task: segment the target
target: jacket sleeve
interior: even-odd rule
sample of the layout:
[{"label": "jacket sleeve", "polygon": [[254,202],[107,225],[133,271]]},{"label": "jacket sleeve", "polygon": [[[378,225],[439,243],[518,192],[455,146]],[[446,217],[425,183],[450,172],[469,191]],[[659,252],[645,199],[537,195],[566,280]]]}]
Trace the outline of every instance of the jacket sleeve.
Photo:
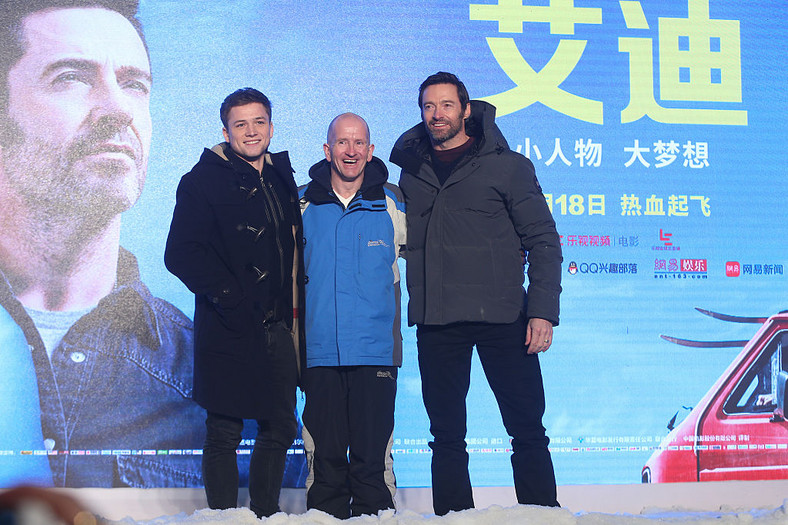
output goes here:
[{"label": "jacket sleeve", "polygon": [[509,170],[508,190],[504,197],[515,229],[521,240],[521,244],[527,255],[528,267],[527,318],[542,318],[550,321],[557,326],[559,321],[559,297],[561,290],[561,270],[562,256],[559,238],[554,221],[535,175],[534,167],[530,160],[517,154],[513,160],[514,169]]},{"label": "jacket sleeve", "polygon": [[405,257],[407,238],[406,220],[404,198],[400,188],[396,185],[386,182],[384,186],[387,192],[387,210],[391,218],[394,229],[394,243],[396,252],[398,257]]},{"label": "jacket sleeve", "polygon": [[237,305],[244,296],[241,285],[217,249],[216,244],[219,240],[215,225],[214,214],[207,197],[187,174],[180,182],[176,194],[176,203],[165,250],[164,260],[166,268],[181,280],[194,294],[206,296],[209,301],[222,307],[231,308]]}]

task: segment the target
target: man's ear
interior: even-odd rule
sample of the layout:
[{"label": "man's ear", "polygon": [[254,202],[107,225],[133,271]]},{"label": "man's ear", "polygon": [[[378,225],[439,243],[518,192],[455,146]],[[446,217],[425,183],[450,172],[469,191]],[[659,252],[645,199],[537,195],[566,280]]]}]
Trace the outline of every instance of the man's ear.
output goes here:
[{"label": "man's ear", "polygon": [[229,134],[226,129],[227,128],[222,128],[222,130],[223,136],[225,141],[229,143],[230,141]]},{"label": "man's ear", "polygon": [[471,114],[471,107],[470,103],[471,102],[467,103],[465,108],[464,115],[463,119],[467,119],[470,118]]}]

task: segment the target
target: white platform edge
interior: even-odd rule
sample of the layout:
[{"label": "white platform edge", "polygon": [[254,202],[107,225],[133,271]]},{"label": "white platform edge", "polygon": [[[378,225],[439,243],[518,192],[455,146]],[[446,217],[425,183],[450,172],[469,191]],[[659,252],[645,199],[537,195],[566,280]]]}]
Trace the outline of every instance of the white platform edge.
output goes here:
[{"label": "white platform edge", "polygon": [[[609,514],[639,514],[649,510],[678,508],[698,511],[767,509],[780,507],[788,498],[788,480],[773,481],[738,481],[641,485],[576,485],[559,487],[558,498],[563,507],[575,513],[594,512]],[[82,488],[78,489],[55,489],[75,496],[98,515],[111,520],[120,520],[127,517],[137,520],[145,520],[184,513],[188,515],[207,506],[203,489],[110,489]],[[432,513],[430,488],[404,488],[397,491],[396,505],[399,510],[408,510],[427,515]],[[477,509],[493,505],[512,506],[516,503],[513,487],[482,487],[473,489]],[[305,513],[305,500],[304,489],[283,489],[280,504],[283,510],[291,514]],[[240,492],[240,503],[248,505],[248,492],[244,488]]]}]

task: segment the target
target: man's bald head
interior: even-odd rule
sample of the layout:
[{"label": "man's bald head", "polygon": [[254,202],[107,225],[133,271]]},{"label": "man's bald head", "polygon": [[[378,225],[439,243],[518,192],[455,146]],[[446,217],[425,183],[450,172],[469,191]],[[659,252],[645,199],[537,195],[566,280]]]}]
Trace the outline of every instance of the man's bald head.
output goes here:
[{"label": "man's bald head", "polygon": [[357,114],[350,112],[346,112],[335,117],[331,122],[328,128],[327,135],[327,142],[330,146],[336,140],[336,127],[339,122],[345,119],[355,119],[363,124],[366,131],[366,137],[367,143],[370,143],[370,134],[369,127],[365,120]]}]

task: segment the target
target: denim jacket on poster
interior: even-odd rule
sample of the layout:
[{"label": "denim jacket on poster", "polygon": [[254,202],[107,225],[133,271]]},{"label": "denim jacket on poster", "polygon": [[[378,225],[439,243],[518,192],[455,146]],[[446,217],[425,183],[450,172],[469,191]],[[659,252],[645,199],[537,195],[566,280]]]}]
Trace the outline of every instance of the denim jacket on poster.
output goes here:
[{"label": "denim jacket on poster", "polygon": [[42,428],[55,486],[76,487],[201,487],[200,456],[190,453],[202,448],[204,437],[204,412],[191,398],[193,329],[191,321],[173,305],[152,295],[140,279],[135,256],[121,248],[116,289],[100,301],[96,308],[75,323],[54,350],[50,362],[38,331],[0,272],[0,302],[23,331],[33,354],[40,394]]}]

